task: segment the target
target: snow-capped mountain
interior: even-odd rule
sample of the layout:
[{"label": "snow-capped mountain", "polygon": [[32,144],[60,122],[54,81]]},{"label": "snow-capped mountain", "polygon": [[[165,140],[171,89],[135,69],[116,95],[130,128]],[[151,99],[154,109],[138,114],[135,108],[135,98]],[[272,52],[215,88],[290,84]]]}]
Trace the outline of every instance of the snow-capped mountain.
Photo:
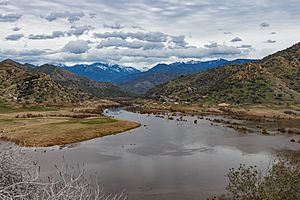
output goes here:
[{"label": "snow-capped mountain", "polygon": [[152,68],[146,71],[136,74],[125,76],[117,80],[117,84],[127,90],[139,94],[144,94],[150,89],[157,85],[162,84],[170,80],[172,80],[182,75],[186,75],[196,73],[207,70],[212,68],[221,67],[227,64],[240,64],[248,62],[257,62],[257,60],[245,59],[239,59],[230,61],[223,59],[216,59],[218,60],[202,61],[197,61],[193,60],[188,62],[177,62],[169,64],[158,64]]},{"label": "snow-capped mountain", "polygon": [[133,74],[140,73],[140,71],[139,70],[132,67],[123,66],[115,64],[96,62],[98,63],[88,64],[79,64],[72,66],[68,66],[61,64],[55,65],[61,67],[66,70],[79,75],[84,76],[90,79],[100,82],[115,82],[121,77]]}]

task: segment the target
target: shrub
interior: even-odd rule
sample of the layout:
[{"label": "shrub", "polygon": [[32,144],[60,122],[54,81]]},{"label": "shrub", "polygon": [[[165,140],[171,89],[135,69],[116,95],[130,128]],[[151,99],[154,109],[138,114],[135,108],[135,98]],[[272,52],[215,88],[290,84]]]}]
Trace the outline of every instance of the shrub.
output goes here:
[{"label": "shrub", "polygon": [[66,165],[60,168],[56,165],[55,167],[58,173],[48,176],[48,181],[44,181],[39,177],[40,171],[37,163],[31,162],[21,148],[11,145],[0,145],[0,200],[42,200],[46,199],[51,200],[122,200],[126,199],[123,193],[114,195],[110,194],[106,195],[99,186],[97,179],[93,180],[85,178],[84,168],[79,166],[75,168],[69,167]]},{"label": "shrub", "polygon": [[250,166],[242,165],[237,169],[230,169],[228,176],[229,182],[226,188],[228,192],[226,198],[222,197],[223,199],[244,200],[293,200],[300,199],[300,166],[299,162],[294,160],[281,158],[273,162],[272,166],[267,173],[263,176],[256,166]]}]

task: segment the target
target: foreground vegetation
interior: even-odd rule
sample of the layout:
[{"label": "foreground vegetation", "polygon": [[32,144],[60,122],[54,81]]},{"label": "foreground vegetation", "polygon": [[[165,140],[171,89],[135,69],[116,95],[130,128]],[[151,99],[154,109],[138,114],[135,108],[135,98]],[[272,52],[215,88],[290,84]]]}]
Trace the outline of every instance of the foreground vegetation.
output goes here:
[{"label": "foreground vegetation", "polygon": [[40,170],[37,163],[31,162],[28,156],[26,156],[25,152],[18,147],[9,144],[5,145],[1,144],[0,149],[0,199],[5,200],[126,200],[126,196],[122,193],[114,195],[112,194],[105,194],[101,187],[100,187],[97,178],[92,180],[86,178],[84,168],[80,166],[74,168],[67,165],[61,167],[55,166],[57,172],[56,173],[43,178],[40,177]]},{"label": "foreground vegetation", "polygon": [[[53,166],[57,172],[46,177],[40,177],[40,169],[37,162],[31,162],[25,151],[19,147],[9,144],[0,144],[0,199],[7,200],[45,200],[43,199],[53,200],[123,200],[127,199],[123,193],[115,194],[105,194],[103,189],[99,185],[97,177],[92,178],[85,175],[84,165],[75,167],[71,167],[66,164],[62,166]],[[209,199],[216,200],[216,199],[223,200],[292,200],[300,199],[300,160],[281,158],[274,161],[267,172],[262,172],[255,166],[240,165],[238,169],[231,168],[228,174],[229,183],[226,188],[228,193],[219,197],[214,197]]]},{"label": "foreground vegetation", "polygon": [[292,159],[288,159],[282,158],[275,161],[266,174],[262,172],[255,166],[250,166],[242,165],[237,169],[230,169],[228,176],[229,182],[226,188],[228,194],[219,198],[225,200],[293,200],[300,199],[300,165],[299,161]]}]

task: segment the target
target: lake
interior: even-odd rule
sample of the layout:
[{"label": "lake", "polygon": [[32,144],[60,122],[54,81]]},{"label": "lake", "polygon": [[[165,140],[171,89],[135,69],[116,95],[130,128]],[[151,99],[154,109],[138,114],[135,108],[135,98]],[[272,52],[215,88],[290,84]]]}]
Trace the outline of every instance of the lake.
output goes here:
[{"label": "lake", "polygon": [[30,155],[40,163],[43,175],[54,171],[54,164],[62,165],[63,156],[67,164],[74,165],[84,163],[89,174],[97,173],[105,190],[109,192],[120,192],[124,189],[130,200],[157,200],[167,199],[178,200],[187,199],[194,200],[205,199],[210,195],[224,193],[227,182],[226,174],[231,167],[238,168],[240,163],[256,165],[264,172],[278,151],[287,150],[300,150],[300,145],[296,143],[290,143],[290,138],[286,135],[266,136],[254,133],[248,134],[241,134],[234,130],[221,125],[211,125],[211,121],[197,119],[198,123],[194,124],[195,117],[184,116],[187,122],[160,118],[150,115],[145,115],[129,112],[122,109],[107,110],[107,115],[123,119],[135,121],[141,123],[141,127],[127,132],[70,145],[62,149],[57,147],[45,148],[36,148],[35,152],[30,150]]}]

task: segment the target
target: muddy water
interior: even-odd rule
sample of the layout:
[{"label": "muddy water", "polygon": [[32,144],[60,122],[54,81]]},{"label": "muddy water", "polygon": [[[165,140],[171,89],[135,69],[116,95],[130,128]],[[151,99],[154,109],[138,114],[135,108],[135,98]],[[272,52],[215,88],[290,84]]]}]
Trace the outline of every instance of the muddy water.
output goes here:
[{"label": "muddy water", "polygon": [[223,194],[227,179],[225,175],[229,168],[236,167],[241,163],[256,165],[262,170],[266,170],[277,151],[288,149],[293,150],[300,150],[300,144],[289,142],[290,138],[286,136],[264,136],[256,134],[240,134],[233,130],[222,126],[215,126],[206,120],[198,120],[197,125],[193,122],[196,118],[186,117],[187,122],[158,118],[152,115],[143,115],[120,110],[111,110],[106,114],[115,117],[140,122],[142,127],[124,133],[79,143],[62,149],[54,148],[44,148],[30,153],[41,165],[44,174],[54,171],[54,164],[61,164],[64,156],[65,162],[71,165],[85,163],[85,167],[90,174],[97,172],[106,191],[113,192],[119,192],[124,189],[131,200],[157,200],[167,199],[178,200],[187,199],[194,200],[204,199],[211,194]]}]

